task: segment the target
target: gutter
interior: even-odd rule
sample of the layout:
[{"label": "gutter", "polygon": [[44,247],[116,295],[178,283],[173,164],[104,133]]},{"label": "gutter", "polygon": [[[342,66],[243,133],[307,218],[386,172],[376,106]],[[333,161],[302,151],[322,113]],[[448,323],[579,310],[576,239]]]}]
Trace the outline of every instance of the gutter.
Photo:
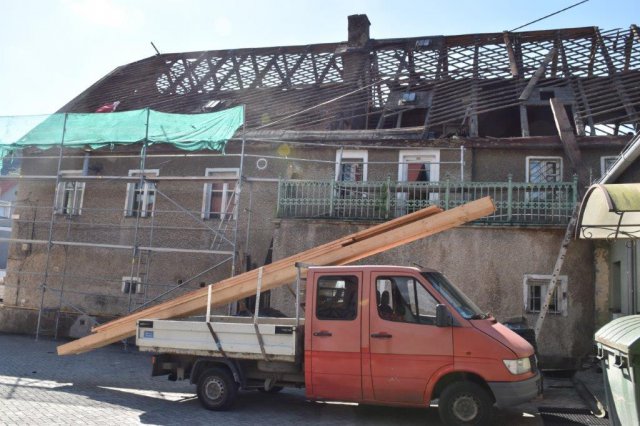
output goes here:
[{"label": "gutter", "polygon": [[622,152],[612,166],[602,177],[597,183],[603,184],[615,181],[634,161],[640,157],[640,132],[638,132],[632,139],[627,146]]}]

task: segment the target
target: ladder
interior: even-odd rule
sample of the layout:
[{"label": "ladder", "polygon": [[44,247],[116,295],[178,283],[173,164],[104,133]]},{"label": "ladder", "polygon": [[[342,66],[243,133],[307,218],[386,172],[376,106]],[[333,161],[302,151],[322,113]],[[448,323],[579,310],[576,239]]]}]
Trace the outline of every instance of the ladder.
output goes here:
[{"label": "ladder", "polygon": [[565,259],[568,247],[573,237],[577,222],[581,204],[579,201],[575,206],[564,236],[560,249],[546,293],[536,323],[534,331],[537,340],[541,330],[545,319],[548,313],[550,304],[557,286],[558,279]]},{"label": "ladder", "polygon": [[229,200],[226,206],[222,207],[221,217],[218,226],[217,232],[215,232],[210,246],[210,250],[220,250],[224,241],[224,237],[229,227],[230,222],[234,221],[237,214],[237,199],[240,195],[235,189],[233,195]]}]

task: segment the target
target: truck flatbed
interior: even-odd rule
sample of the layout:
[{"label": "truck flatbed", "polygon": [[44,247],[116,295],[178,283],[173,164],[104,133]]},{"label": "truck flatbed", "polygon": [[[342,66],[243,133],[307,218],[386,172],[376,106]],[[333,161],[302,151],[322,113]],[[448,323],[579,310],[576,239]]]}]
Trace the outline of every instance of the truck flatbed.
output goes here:
[{"label": "truck flatbed", "polygon": [[255,322],[253,317],[212,316],[209,322],[202,320],[168,320],[148,319],[138,320],[136,338],[136,343],[141,351],[160,353],[171,353],[175,354],[229,358],[295,362],[300,354],[298,347],[301,336],[300,330],[304,327],[304,320],[292,318],[274,318],[260,317]]}]

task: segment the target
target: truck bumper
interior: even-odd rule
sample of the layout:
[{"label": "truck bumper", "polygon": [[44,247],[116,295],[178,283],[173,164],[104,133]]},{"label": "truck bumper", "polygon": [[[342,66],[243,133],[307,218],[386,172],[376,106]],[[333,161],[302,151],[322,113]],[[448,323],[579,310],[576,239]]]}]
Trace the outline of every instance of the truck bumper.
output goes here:
[{"label": "truck bumper", "polygon": [[492,391],[496,400],[496,406],[499,408],[503,408],[517,405],[529,401],[534,398],[540,393],[541,387],[541,377],[539,372],[536,375],[527,380],[512,382],[489,382],[488,384]]}]

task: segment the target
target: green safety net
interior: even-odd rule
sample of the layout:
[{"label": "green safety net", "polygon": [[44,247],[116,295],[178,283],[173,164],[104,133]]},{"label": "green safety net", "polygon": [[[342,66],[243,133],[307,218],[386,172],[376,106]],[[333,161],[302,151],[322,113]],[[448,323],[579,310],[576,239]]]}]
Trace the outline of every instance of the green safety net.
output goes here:
[{"label": "green safety net", "polygon": [[149,145],[162,143],[170,144],[179,149],[188,151],[207,150],[223,151],[226,143],[243,123],[245,110],[240,106],[217,112],[196,114],[170,114],[146,109],[121,112],[97,113],[60,113],[43,116],[22,116],[0,117],[0,161],[18,149],[29,147],[44,149],[59,145],[70,148],[85,148],[98,149],[107,146],[132,144],[147,141]]}]

